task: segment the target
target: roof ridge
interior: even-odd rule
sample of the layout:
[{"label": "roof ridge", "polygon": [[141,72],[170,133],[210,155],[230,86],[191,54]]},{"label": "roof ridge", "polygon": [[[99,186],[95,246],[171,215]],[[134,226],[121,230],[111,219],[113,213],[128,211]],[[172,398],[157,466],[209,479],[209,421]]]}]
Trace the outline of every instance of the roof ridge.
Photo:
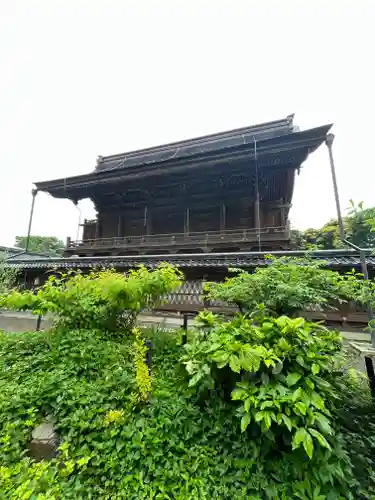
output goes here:
[{"label": "roof ridge", "polygon": [[291,130],[293,129],[293,125],[294,113],[284,118],[261,123],[249,126],[242,127],[200,136],[193,137],[186,139],[149,147],[134,150],[130,150],[125,152],[111,155],[101,156],[98,157],[99,163],[110,160],[120,159],[125,156],[140,154],[140,153],[155,152],[174,147],[185,146],[193,143],[198,145],[199,143],[217,139],[228,139],[235,135],[239,135],[243,133],[254,131],[269,130],[280,128],[282,126],[290,126]]}]

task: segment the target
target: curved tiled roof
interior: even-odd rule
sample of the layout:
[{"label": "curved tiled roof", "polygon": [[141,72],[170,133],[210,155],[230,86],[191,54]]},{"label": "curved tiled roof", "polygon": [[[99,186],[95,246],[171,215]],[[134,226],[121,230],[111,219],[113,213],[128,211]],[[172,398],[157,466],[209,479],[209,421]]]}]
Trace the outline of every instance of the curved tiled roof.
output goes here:
[{"label": "curved tiled roof", "polygon": [[95,171],[101,172],[124,168],[142,164],[166,161],[173,158],[187,157],[199,154],[222,150],[229,147],[233,147],[261,140],[269,139],[292,133],[294,132],[293,120],[294,114],[282,119],[223,132],[190,139],[154,147],[113,155],[98,158],[98,162]]},{"label": "curved tiled roof", "polygon": [[[38,258],[31,260],[21,259],[7,263],[11,267],[21,269],[40,269],[51,270],[56,268],[61,269],[86,269],[98,267],[125,269],[133,268],[142,265],[152,269],[164,261],[177,266],[182,269],[193,268],[220,269],[224,270],[235,267],[246,269],[261,266],[267,264],[267,256],[271,252],[238,252],[234,253],[188,254],[133,256],[80,257],[58,258]],[[324,260],[331,267],[357,268],[361,265],[359,253],[351,250],[331,250],[327,251],[317,251],[309,255],[314,258]],[[302,257],[307,254],[302,251],[272,252],[276,256],[289,256]],[[372,255],[371,250],[367,250],[367,262],[369,267],[375,269],[375,256]]]}]

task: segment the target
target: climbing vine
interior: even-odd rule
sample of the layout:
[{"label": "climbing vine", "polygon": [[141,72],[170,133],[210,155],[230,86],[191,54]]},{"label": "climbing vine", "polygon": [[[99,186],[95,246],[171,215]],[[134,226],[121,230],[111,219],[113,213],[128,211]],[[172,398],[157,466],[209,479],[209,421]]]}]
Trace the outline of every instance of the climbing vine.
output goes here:
[{"label": "climbing vine", "polygon": [[139,329],[135,328],[133,332],[135,336],[135,340],[133,345],[134,349],[134,363],[136,378],[137,393],[136,398],[138,402],[144,402],[148,401],[151,391],[151,377],[149,367],[147,366],[146,359],[148,349],[143,338]]}]

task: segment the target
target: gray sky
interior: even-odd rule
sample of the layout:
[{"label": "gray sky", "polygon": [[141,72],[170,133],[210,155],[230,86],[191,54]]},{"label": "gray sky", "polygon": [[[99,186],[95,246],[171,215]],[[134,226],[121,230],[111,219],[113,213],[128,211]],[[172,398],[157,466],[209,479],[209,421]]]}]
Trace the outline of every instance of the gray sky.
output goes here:
[{"label": "gray sky", "polygon": [[[117,0],[0,0],[0,244],[13,244],[15,234],[26,234],[33,182],[90,172],[94,168],[97,155],[112,154],[284,117],[295,112],[295,122],[303,129],[333,122],[336,137],[334,151],[343,209],[351,198],[375,206],[375,178],[372,149],[375,139],[372,121],[375,115],[374,92],[375,0],[339,1],[200,0],[138,1]],[[291,217],[294,227],[319,226],[335,215],[327,151],[324,145],[306,162],[296,183]],[[38,194],[32,233],[75,238],[79,214],[71,203]],[[82,217],[92,215],[88,203],[83,203]]]}]

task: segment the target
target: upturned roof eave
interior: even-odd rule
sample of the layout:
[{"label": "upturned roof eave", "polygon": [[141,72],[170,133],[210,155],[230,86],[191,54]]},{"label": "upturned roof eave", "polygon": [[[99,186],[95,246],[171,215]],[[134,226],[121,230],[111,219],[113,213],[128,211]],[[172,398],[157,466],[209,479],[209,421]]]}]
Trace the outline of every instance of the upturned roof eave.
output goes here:
[{"label": "upturned roof eave", "polygon": [[156,170],[163,166],[171,168],[177,165],[186,165],[187,169],[192,162],[202,164],[215,160],[220,161],[229,158],[236,154],[242,154],[250,159],[254,159],[256,154],[258,158],[270,154],[276,154],[279,152],[295,149],[299,147],[306,147],[311,152],[321,145],[332,125],[330,124],[300,132],[296,132],[280,136],[274,138],[261,140],[255,143],[249,143],[203,154],[199,154],[167,160],[155,163],[147,163],[140,165],[136,165],[123,169],[115,169],[101,172],[97,172],[47,181],[36,182],[35,185],[38,190],[48,192],[53,195],[57,195],[56,191],[60,191],[60,197],[70,197],[63,194],[69,192],[67,191],[87,185],[96,185],[107,181],[130,178],[135,174],[145,170],[150,175]]}]

